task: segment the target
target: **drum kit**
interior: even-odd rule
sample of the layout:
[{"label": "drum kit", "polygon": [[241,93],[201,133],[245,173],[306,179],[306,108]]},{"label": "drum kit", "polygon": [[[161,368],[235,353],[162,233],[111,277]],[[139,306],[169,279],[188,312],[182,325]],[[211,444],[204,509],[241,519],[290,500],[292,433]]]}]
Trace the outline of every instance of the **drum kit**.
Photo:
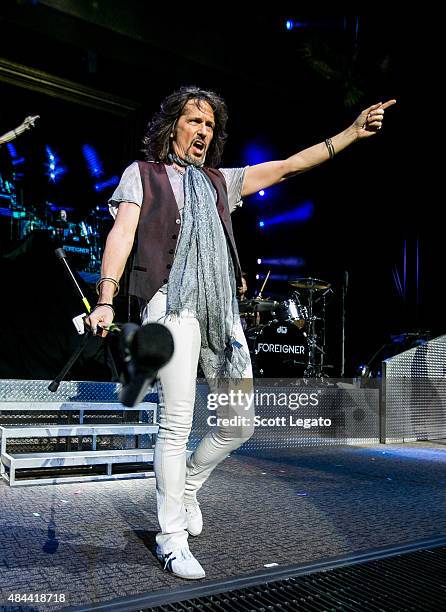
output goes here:
[{"label": "drum kit", "polygon": [[100,216],[94,211],[88,215],[85,219],[78,222],[69,221],[67,214],[72,212],[73,208],[51,205],[50,210],[45,211],[45,214],[41,216],[28,209],[20,220],[16,230],[17,240],[25,239],[37,231],[41,234],[45,234],[57,247],[62,247],[68,253],[77,271],[94,272],[99,272],[102,255],[102,249],[100,239],[101,231],[99,225]]},{"label": "drum kit", "polygon": [[58,247],[63,247],[70,255],[77,270],[94,273],[99,272],[102,255],[102,245],[100,237],[104,235],[103,223],[105,212],[104,207],[97,207],[87,214],[83,220],[76,222],[69,220],[68,216],[75,210],[68,206],[56,206],[50,202],[37,206],[20,204],[17,198],[13,181],[6,181],[0,173],[0,198],[3,205],[0,209],[0,223],[7,223],[8,243],[13,246],[31,237],[37,233],[45,235]]},{"label": "drum kit", "polygon": [[99,272],[102,256],[102,248],[100,238],[103,233],[101,226],[102,217],[96,209],[90,212],[85,219],[78,222],[69,222],[65,213],[68,209],[60,207],[56,207],[58,214],[56,219],[45,227],[51,237],[68,253],[76,268],[81,271],[95,272]]},{"label": "drum kit", "polygon": [[325,347],[325,318],[327,298],[332,292],[330,283],[319,279],[311,278],[299,278],[288,281],[291,297],[282,301],[262,298],[261,293],[256,298],[239,302],[240,315],[252,357],[254,375],[267,378],[299,378],[304,379],[317,378],[321,379],[325,376],[324,369]]}]

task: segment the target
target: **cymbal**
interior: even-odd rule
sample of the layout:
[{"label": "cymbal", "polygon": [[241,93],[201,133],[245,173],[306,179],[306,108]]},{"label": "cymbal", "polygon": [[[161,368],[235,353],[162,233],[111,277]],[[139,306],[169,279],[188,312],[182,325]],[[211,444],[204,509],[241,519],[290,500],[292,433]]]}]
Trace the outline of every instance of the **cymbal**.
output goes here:
[{"label": "cymbal", "polygon": [[331,283],[319,279],[311,278],[300,278],[296,279],[290,280],[287,283],[294,287],[304,289],[308,289],[318,291],[329,289],[331,285]]}]

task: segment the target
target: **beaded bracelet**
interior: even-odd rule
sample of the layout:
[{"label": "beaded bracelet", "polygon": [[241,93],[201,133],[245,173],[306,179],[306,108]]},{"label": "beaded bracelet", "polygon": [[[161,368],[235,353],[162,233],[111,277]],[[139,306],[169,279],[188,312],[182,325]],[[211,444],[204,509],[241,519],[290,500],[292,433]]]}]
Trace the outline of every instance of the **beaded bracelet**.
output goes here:
[{"label": "beaded bracelet", "polygon": [[119,285],[118,281],[110,277],[101,277],[96,283],[96,292],[99,296],[99,288],[102,283],[106,281],[110,281],[111,282],[115,285],[115,289],[113,297],[114,297],[118,294],[120,286]]}]

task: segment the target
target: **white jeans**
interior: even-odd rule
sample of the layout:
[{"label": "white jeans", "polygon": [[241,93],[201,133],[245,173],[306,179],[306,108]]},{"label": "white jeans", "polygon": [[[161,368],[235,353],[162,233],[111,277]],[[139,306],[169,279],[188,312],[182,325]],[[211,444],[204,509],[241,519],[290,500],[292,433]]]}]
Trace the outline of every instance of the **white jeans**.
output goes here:
[{"label": "white jeans", "polygon": [[[199,358],[201,341],[199,322],[190,311],[184,310],[179,317],[166,317],[166,295],[159,290],[143,310],[142,323],[157,322],[165,324],[173,335],[174,351],[171,361],[159,371],[160,389],[159,431],[155,447],[154,466],[156,481],[158,518],[161,530],[156,537],[157,543],[165,554],[186,542],[188,538],[186,513],[184,503],[188,499],[193,499],[214,468],[231,452],[243,444],[253,434],[253,400],[242,409],[250,422],[246,427],[212,427],[186,462],[186,448],[192,424],[195,399],[197,367]],[[252,390],[252,369],[250,359],[243,375],[242,388]],[[234,334],[237,341],[241,343],[249,356],[249,351],[240,322]]]}]

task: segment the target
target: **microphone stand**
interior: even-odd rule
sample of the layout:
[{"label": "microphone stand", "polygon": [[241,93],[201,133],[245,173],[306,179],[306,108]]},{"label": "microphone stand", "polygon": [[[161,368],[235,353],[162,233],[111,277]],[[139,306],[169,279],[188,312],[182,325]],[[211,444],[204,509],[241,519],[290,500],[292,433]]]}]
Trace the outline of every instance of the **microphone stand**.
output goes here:
[{"label": "microphone stand", "polygon": [[86,331],[83,336],[80,343],[73,353],[68,361],[59,373],[51,383],[48,387],[48,391],[55,392],[58,390],[60,383],[65,377],[68,373],[71,368],[80,356],[84,350],[92,334],[90,331]]},{"label": "microphone stand", "polygon": [[[48,387],[48,391],[55,392],[58,390],[60,383],[65,377],[74,364],[78,359],[84,350],[89,340],[93,335],[90,330],[85,329],[83,336],[79,344],[65,365]],[[92,312],[87,298],[84,294],[68,262],[66,253],[62,247],[55,250],[56,256],[63,265],[65,270],[88,313]],[[119,376],[116,365],[108,343],[106,346],[108,360],[110,364],[113,379],[119,380]],[[119,330],[119,326],[113,326]]]}]

